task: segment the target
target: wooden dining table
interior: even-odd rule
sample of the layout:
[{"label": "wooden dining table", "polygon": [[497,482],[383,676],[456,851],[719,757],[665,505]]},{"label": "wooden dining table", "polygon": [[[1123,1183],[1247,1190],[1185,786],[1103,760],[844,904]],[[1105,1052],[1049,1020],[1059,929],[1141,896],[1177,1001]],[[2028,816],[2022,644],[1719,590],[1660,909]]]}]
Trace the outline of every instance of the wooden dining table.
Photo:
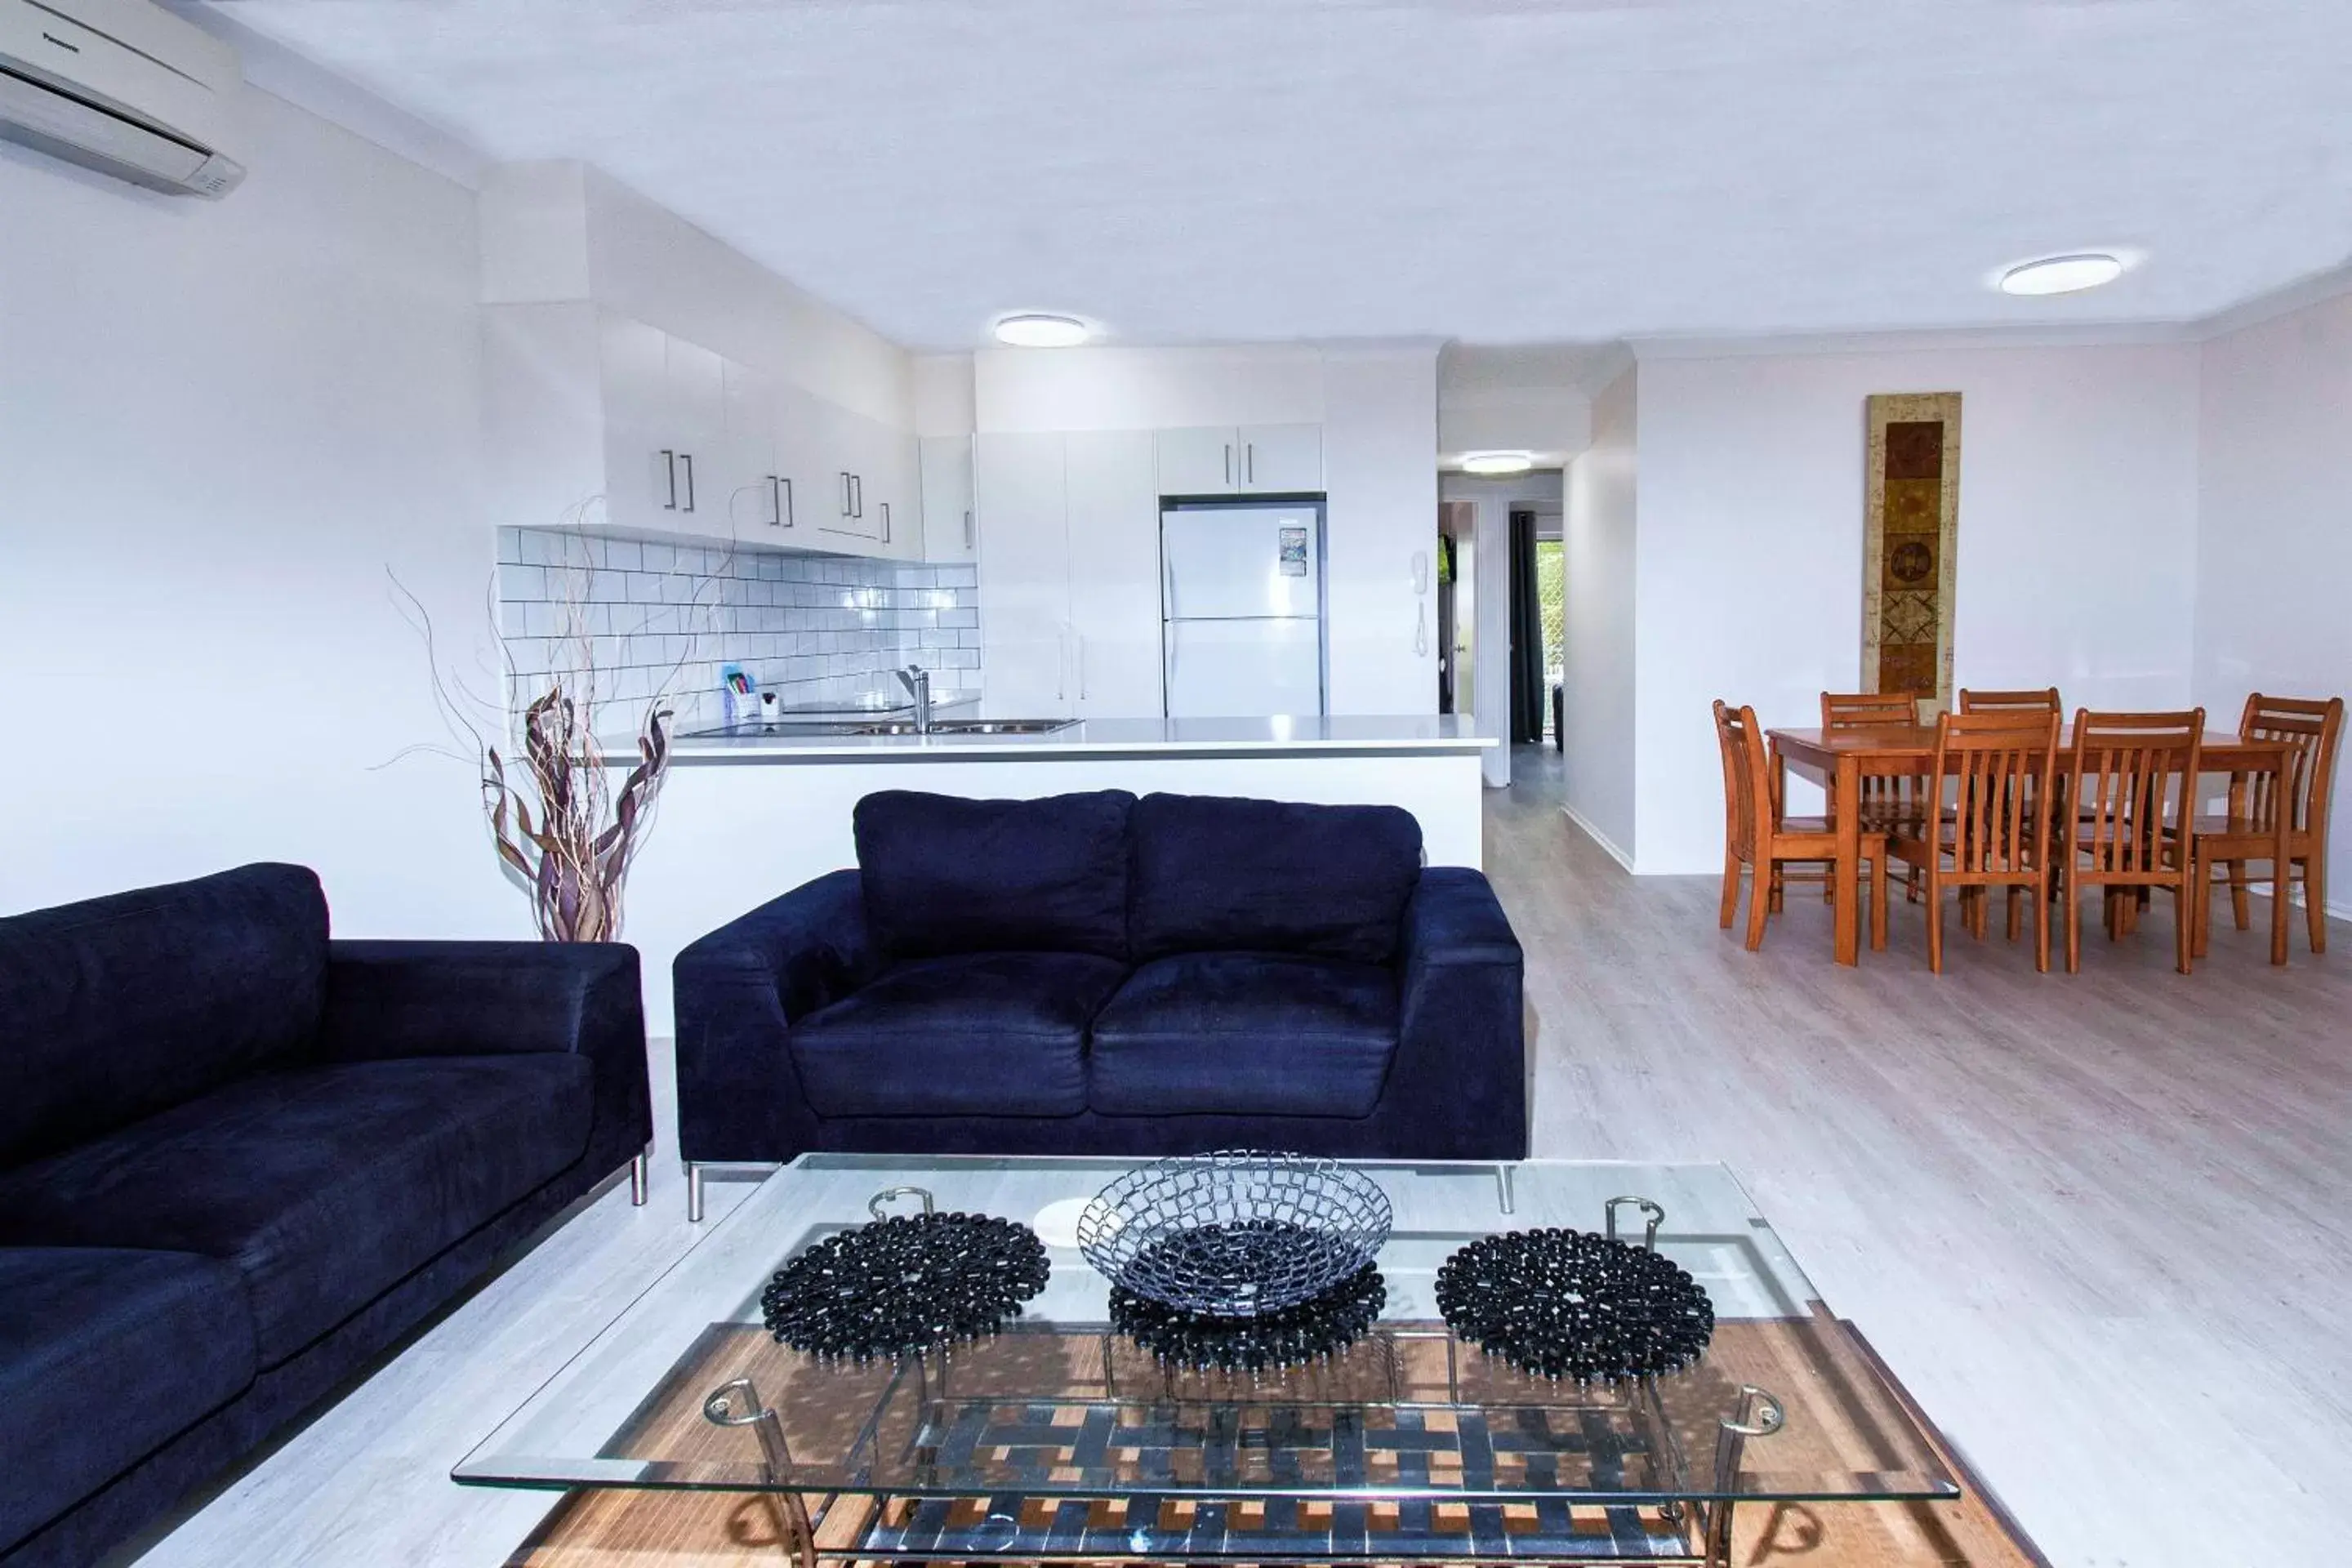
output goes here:
[{"label": "wooden dining table", "polygon": [[[1768,730],[1777,768],[1783,772],[1792,764],[1819,773],[1832,795],[1837,858],[1832,869],[1835,960],[1843,965],[1858,963],[1860,926],[1858,915],[1861,783],[1864,778],[1919,776],[1933,766],[1937,731],[1932,726],[1823,731],[1816,727]],[[2206,774],[2280,773],[2290,763],[2291,742],[2208,731],[2202,741],[2200,769]],[[2273,856],[2271,963],[2284,965],[2288,953],[2290,813],[2280,811]],[[2061,731],[2059,765],[2067,766],[2072,725]]]}]

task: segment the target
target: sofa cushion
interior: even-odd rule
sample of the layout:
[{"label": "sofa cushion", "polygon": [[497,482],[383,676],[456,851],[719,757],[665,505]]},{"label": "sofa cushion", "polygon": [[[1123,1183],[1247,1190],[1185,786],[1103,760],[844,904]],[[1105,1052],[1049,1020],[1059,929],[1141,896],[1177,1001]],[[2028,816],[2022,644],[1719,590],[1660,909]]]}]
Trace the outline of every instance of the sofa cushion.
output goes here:
[{"label": "sofa cushion", "polygon": [[888,1115],[1075,1115],[1086,1108],[1084,1058],[1087,1023],[1125,976],[1125,966],[1112,960],[1079,953],[1002,952],[952,955],[895,965],[864,988],[791,1027],[788,1043],[807,1100],[819,1114],[831,1117]]},{"label": "sofa cushion", "polygon": [[1423,845],[1419,824],[1410,813],[1391,805],[1328,805],[1156,794],[1139,800],[1131,814],[1132,868],[1129,940],[1137,961],[1181,952],[1248,951],[1284,952],[1367,963],[1387,963],[1395,952],[1404,910],[1419,876]]},{"label": "sofa cushion", "polygon": [[1088,1100],[1095,1111],[1113,1115],[1208,1113],[1365,1117],[1375,1110],[1400,1034],[1396,980],[1387,967],[1286,954],[1192,952],[1156,960],[1140,966],[1097,1014],[1092,1029]]},{"label": "sofa cushion", "polygon": [[526,1056],[386,1060],[289,1069],[257,1076],[50,1160],[0,1176],[0,1243],[146,1247],[198,1253],[236,1265],[250,1298],[262,1366],[272,1366],[298,1352],[421,1265],[562,1171],[583,1153],[590,1128],[593,1067],[584,1057],[551,1053]]},{"label": "sofa cushion", "polygon": [[1135,797],[1120,790],[1069,795],[1034,800],[976,800],[906,791],[887,791],[866,795],[855,807],[854,827],[866,913],[875,941],[891,958],[910,959],[961,952],[1027,951],[1080,952],[1123,959],[1127,953],[1128,816]]},{"label": "sofa cushion", "polygon": [[7,1456],[7,1481],[0,1489],[0,1554],[243,1391],[257,1373],[254,1327],[238,1272],[224,1261],[184,1254],[100,1248],[0,1248],[0,1453]]},{"label": "sofa cushion", "polygon": [[0,919],[0,1166],[34,1159],[173,1106],[309,1046],[321,1014],[328,936],[328,910],[316,877],[303,867],[263,864],[199,879]]}]

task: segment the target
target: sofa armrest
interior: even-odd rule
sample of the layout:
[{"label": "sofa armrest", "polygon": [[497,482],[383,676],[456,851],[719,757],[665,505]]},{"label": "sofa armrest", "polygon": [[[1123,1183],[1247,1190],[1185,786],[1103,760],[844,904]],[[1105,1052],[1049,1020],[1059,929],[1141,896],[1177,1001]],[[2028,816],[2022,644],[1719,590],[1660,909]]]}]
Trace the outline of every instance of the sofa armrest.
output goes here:
[{"label": "sofa armrest", "polygon": [[330,1063],[450,1056],[568,1053],[588,1058],[595,1079],[589,1155],[617,1166],[648,1145],[652,1136],[646,1042],[637,951],[625,944],[339,940],[329,943],[325,1008],[315,1057]]},{"label": "sofa armrest", "polygon": [[1528,1140],[1522,949],[1486,878],[1474,868],[1425,868],[1407,908],[1397,963],[1402,1018],[1397,1064],[1385,1094],[1423,1108],[1421,1138],[1428,1158],[1524,1158]]},{"label": "sofa armrest", "polygon": [[755,1163],[787,1160],[814,1146],[814,1120],[784,1044],[791,1026],[866,984],[883,965],[867,928],[859,872],[843,869],[817,879],[698,940],[679,954],[673,966],[681,1153],[688,1162]]}]

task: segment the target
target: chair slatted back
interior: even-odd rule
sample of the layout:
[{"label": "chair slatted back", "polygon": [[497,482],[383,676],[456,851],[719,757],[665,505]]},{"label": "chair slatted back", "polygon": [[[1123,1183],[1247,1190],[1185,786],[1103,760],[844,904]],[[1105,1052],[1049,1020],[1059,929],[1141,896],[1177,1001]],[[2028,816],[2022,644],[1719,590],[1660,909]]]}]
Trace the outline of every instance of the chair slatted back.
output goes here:
[{"label": "chair slatted back", "polygon": [[1948,850],[1955,866],[1943,879],[1953,883],[2032,882],[2047,860],[2050,813],[2038,805],[2043,795],[2036,782],[2053,777],[2060,723],[2058,714],[1998,710],[1980,714],[1943,713],[1937,720],[1934,777],[1956,780],[1957,800]]},{"label": "chair slatted back", "polygon": [[2288,828],[2294,833],[2326,837],[2334,763],[2346,709],[2343,699],[2303,700],[2254,693],[2248,697],[2239,731],[2249,738],[2285,741],[2293,750],[2284,776],[2264,772],[2252,778],[2246,810],[2263,830],[2273,829],[2283,802],[2290,813]]},{"label": "chair slatted back", "polygon": [[[1893,728],[1916,728],[1919,722],[1916,699],[1904,693],[1824,693],[1821,695],[1822,726],[1824,734]],[[1899,816],[1917,816],[1924,812],[1925,779],[1870,773],[1860,780],[1860,800],[1864,809]]]},{"label": "chair slatted back", "polygon": [[2063,710],[2058,689],[2052,687],[2034,690],[1975,690],[1964,688],[1958,693],[1958,711],[1965,715],[1999,712],[2049,713],[2063,716]]},{"label": "chair slatted back", "polygon": [[2073,837],[2070,865],[2087,858],[2087,870],[2119,878],[2157,878],[2187,853],[2205,723],[2203,709],[2184,711],[2095,713],[2084,709],[2075,715],[2067,796],[2074,805]]},{"label": "chair slatted back", "polygon": [[1727,850],[1743,861],[1757,862],[1760,837],[1770,833],[1776,821],[1771,797],[1771,776],[1761,731],[1753,708],[1744,705],[1734,710],[1718,699],[1712,704],[1722,758],[1726,795]]}]

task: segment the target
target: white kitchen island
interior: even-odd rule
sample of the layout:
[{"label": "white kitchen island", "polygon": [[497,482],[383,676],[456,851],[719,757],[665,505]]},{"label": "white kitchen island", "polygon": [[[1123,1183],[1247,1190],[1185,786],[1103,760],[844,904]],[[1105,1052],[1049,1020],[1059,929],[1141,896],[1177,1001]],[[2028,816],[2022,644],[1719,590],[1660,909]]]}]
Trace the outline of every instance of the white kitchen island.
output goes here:
[{"label": "white kitchen island", "polygon": [[1101,789],[1220,795],[1329,804],[1394,804],[1420,821],[1430,865],[1481,866],[1481,753],[1497,742],[1474,735],[1453,715],[1301,719],[1090,720],[1039,735],[763,735],[677,741],[654,824],[628,880],[624,937],[643,953],[648,1028],[671,1033],[670,963],[695,938],[823,873],[856,865],[851,814],[859,798],[883,789],[916,789],[977,798],[1021,798]]}]

